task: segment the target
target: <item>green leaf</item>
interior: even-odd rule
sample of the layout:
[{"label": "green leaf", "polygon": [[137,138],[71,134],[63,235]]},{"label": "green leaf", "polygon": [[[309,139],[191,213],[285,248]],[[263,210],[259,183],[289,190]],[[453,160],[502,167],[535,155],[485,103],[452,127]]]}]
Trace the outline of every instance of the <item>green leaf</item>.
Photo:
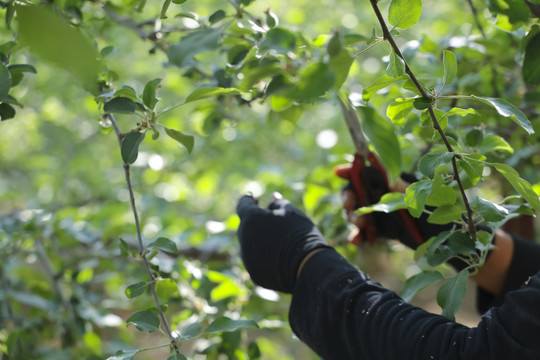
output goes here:
[{"label": "green leaf", "polygon": [[457,61],[455,56],[453,52],[444,49],[443,54],[443,64],[444,70],[443,83],[445,86],[449,85],[453,82],[457,75]]},{"label": "green leaf", "polygon": [[187,358],[182,354],[174,354],[170,356],[166,359],[169,360],[187,360]]},{"label": "green leaf", "polygon": [[[432,99],[427,97],[418,97],[414,99],[413,104],[414,108],[418,110],[424,110],[429,108],[432,104]],[[428,117],[430,120],[431,122],[431,119],[428,115]]]},{"label": "green leaf", "polygon": [[418,169],[421,173],[430,178],[433,178],[435,170],[440,166],[445,166],[449,164],[455,153],[453,152],[435,152],[433,153],[429,153],[423,156],[420,160],[418,165]]},{"label": "green leaf", "polygon": [[397,179],[401,172],[401,151],[399,142],[392,123],[387,118],[383,117],[373,108],[366,106],[356,108],[361,116],[361,120],[362,130],[368,139],[370,144],[374,147],[388,174],[391,179]]},{"label": "green leaf", "polygon": [[136,91],[132,87],[128,86],[123,86],[123,87],[115,91],[114,94],[115,97],[121,97],[128,98],[134,101],[138,101],[138,97]]},{"label": "green leaf", "polygon": [[160,321],[158,317],[154,312],[145,310],[141,311],[138,311],[131,315],[126,321],[127,324],[131,324],[135,325],[138,330],[152,332],[158,330],[160,325]]},{"label": "green leaf", "polygon": [[440,272],[436,271],[424,271],[409,278],[404,284],[400,292],[400,296],[408,303],[414,296],[417,293],[424,288],[441,280],[444,278]]},{"label": "green leaf", "polygon": [[422,12],[422,4],[421,0],[392,0],[389,9],[388,19],[389,23],[396,27],[403,29],[406,29],[418,22]]},{"label": "green leaf", "polygon": [[[7,67],[11,75],[11,87],[14,87],[18,85],[22,80],[24,76],[24,73],[37,73],[36,69],[31,65],[27,64],[13,64],[15,65],[10,65]],[[1,79],[0,82],[1,84]]]},{"label": "green leaf", "polygon": [[451,320],[455,320],[455,314],[459,308],[466,292],[466,281],[469,275],[468,270],[464,269],[453,277],[438,290],[437,297],[437,302],[443,310],[442,315],[445,316]]},{"label": "green leaf", "polygon": [[426,204],[432,206],[439,206],[452,205],[456,203],[456,198],[457,196],[455,190],[451,187],[447,185],[441,185],[433,188],[431,193],[426,200]]},{"label": "green leaf", "polygon": [[472,94],[471,98],[478,100],[491,106],[501,115],[505,117],[509,117],[523,128],[529,134],[534,134],[534,130],[530,122],[523,112],[522,112],[516,107],[512,104],[502,99],[498,98],[484,97],[479,97]]},{"label": "green leaf", "polygon": [[195,322],[186,326],[181,332],[180,339],[185,340],[187,340],[198,337],[202,332],[202,324],[199,322]]},{"label": "green leaf", "polygon": [[[465,173],[467,177],[462,177],[462,181],[465,188],[469,188],[477,184],[482,178],[483,168],[483,164],[475,161],[470,161],[471,159],[467,157],[463,157],[457,160],[458,169],[462,169]],[[467,180],[471,184],[466,184]]]},{"label": "green leaf", "polygon": [[12,77],[10,72],[6,66],[2,63],[0,63],[0,100],[5,98],[8,94],[11,87]]},{"label": "green leaf", "polygon": [[156,248],[168,253],[179,254],[179,251],[176,245],[176,243],[169,239],[164,237],[160,237],[153,242],[147,245],[147,249],[150,250]]},{"label": "green leaf", "polygon": [[4,121],[15,117],[16,112],[14,108],[10,105],[4,102],[0,104],[0,121]]},{"label": "green leaf", "polygon": [[462,214],[462,210],[460,206],[456,205],[446,205],[437,208],[430,214],[427,220],[429,223],[444,225],[456,220],[460,219]]},{"label": "green leaf", "polygon": [[177,284],[173,280],[169,279],[159,279],[156,283],[156,291],[158,296],[162,303],[168,303],[171,297],[179,297],[179,292]]},{"label": "green leaf", "polygon": [[134,132],[130,132],[123,138],[121,148],[121,152],[122,158],[126,164],[130,164],[134,163],[137,159],[138,155],[139,146],[145,137],[146,133]]},{"label": "green leaf", "polygon": [[296,46],[296,38],[292,32],[288,30],[283,28],[278,27],[272,29],[268,31],[259,46],[259,51],[264,52],[272,51],[281,54],[287,54],[290,52],[295,50]]},{"label": "green leaf", "polygon": [[416,182],[407,187],[404,199],[408,207],[410,214],[414,217],[418,218],[422,214],[428,196],[431,191],[432,186],[433,182],[430,180],[423,180]]},{"label": "green leaf", "polygon": [[393,51],[392,51],[389,57],[389,61],[388,65],[386,69],[386,74],[392,78],[396,78],[401,76],[404,74],[405,70],[405,65],[402,59]]},{"label": "green leaf", "polygon": [[510,144],[505,140],[501,137],[497,135],[489,135],[483,139],[480,146],[480,150],[484,153],[491,152],[499,152],[511,154],[514,153],[514,150]]},{"label": "green leaf", "polygon": [[209,28],[203,28],[203,29],[195,31],[184,37],[177,43],[171,46],[168,52],[169,62],[181,68],[184,67],[195,66],[196,62],[194,57],[198,54],[203,52],[215,50],[219,46],[220,40],[220,34],[219,29]]},{"label": "green leaf", "polygon": [[205,87],[203,88],[199,88],[194,91],[186,98],[185,103],[188,103],[203,99],[224,95],[235,95],[242,94],[242,91],[233,88],[211,87]]},{"label": "green leaf", "polygon": [[535,210],[540,211],[540,201],[538,196],[533,189],[530,183],[523,179],[519,177],[519,173],[514,169],[508,165],[499,163],[490,164],[499,171],[515,189]]},{"label": "green leaf", "polygon": [[165,19],[167,18],[166,13],[171,3],[171,0],[165,0],[162,6],[162,8],[160,14],[160,19]]},{"label": "green leaf", "polygon": [[210,15],[208,19],[210,23],[210,24],[214,24],[220,21],[225,18],[226,14],[222,9],[218,10],[211,15]]},{"label": "green leaf", "polygon": [[392,103],[388,106],[387,111],[387,116],[391,119],[394,124],[403,124],[407,116],[413,108],[413,99],[406,99],[398,98]]},{"label": "green leaf", "polygon": [[157,78],[148,82],[145,86],[143,92],[142,98],[143,102],[150,110],[154,109],[159,99],[158,97],[157,99],[157,89],[162,86],[161,85],[162,79],[158,78]]},{"label": "green leaf", "polygon": [[327,64],[321,63],[316,63],[308,65],[301,73],[299,81],[296,83],[296,87],[288,95],[299,101],[309,101],[324,95],[326,91],[330,90],[334,84],[336,79],[334,73]]},{"label": "green leaf", "polygon": [[67,23],[48,7],[23,4],[16,6],[18,25],[18,39],[24,44],[28,45],[31,51],[47,61],[58,67],[69,71],[82,82],[86,89],[96,95],[98,94],[97,78],[101,68],[96,48],[91,43],[80,31],[77,27],[71,26]]},{"label": "green leaf", "polygon": [[194,145],[194,137],[190,135],[183,134],[183,133],[177,130],[169,128],[165,128],[166,134],[170,137],[177,141],[177,142],[185,147],[188,151],[188,153],[191,153],[193,149]]},{"label": "green leaf", "polygon": [[523,78],[526,83],[530,85],[540,85],[540,34],[539,32],[528,41],[525,51],[525,54],[523,62],[522,71]]},{"label": "green leaf", "polygon": [[359,215],[370,213],[375,211],[389,213],[398,210],[407,208],[404,199],[404,194],[395,192],[393,193],[387,193],[383,195],[378,203],[358,209],[356,212]]},{"label": "green leaf", "polygon": [[396,78],[392,78],[386,74],[378,79],[373,83],[362,91],[362,96],[363,100],[367,103],[376,92],[398,81],[403,80],[408,80],[408,75],[403,75]]},{"label": "green leaf", "polygon": [[136,112],[136,103],[132,100],[126,97],[115,97],[104,104],[104,111],[107,113],[117,113],[130,114]]},{"label": "green leaf", "polygon": [[333,72],[335,76],[335,80],[333,86],[334,89],[339,90],[349,75],[349,71],[354,59],[347,50],[343,49],[339,54],[331,58],[328,64],[330,68]]},{"label": "green leaf", "polygon": [[125,293],[127,297],[131,299],[132,298],[142,295],[146,290],[148,286],[148,283],[144,282],[138,282],[136,283],[131,285],[126,288]]},{"label": "green leaf", "polygon": [[132,360],[136,353],[137,354],[140,350],[141,349],[137,349],[135,350],[119,350],[114,354],[116,355],[107,358],[106,360]]},{"label": "green leaf", "polygon": [[227,317],[220,317],[215,320],[205,329],[204,333],[212,334],[216,334],[224,332],[231,332],[241,328],[252,327],[258,328],[259,327],[254,320],[233,320]]}]

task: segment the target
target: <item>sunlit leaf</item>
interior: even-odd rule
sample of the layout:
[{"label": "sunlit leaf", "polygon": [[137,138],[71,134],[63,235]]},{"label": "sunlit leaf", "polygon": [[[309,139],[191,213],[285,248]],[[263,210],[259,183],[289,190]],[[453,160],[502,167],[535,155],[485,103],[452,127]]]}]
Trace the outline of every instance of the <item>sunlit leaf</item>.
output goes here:
[{"label": "sunlit leaf", "polygon": [[409,76],[403,75],[396,78],[392,78],[386,74],[378,79],[373,83],[367,87],[362,91],[362,97],[365,102],[368,102],[371,98],[374,95],[380,90],[395,83],[396,82],[402,80],[407,80]]},{"label": "sunlit leaf", "polygon": [[157,78],[148,82],[145,86],[143,92],[142,98],[143,102],[150,110],[154,109],[159,99],[158,97],[157,99],[157,90],[161,85],[162,80],[158,78]]},{"label": "sunlit leaf", "polygon": [[490,152],[499,152],[511,154],[515,151],[510,144],[506,140],[501,137],[497,135],[490,135],[483,138],[480,147],[481,151],[485,153]]},{"label": "sunlit leaf", "polygon": [[172,138],[185,147],[188,151],[188,153],[191,153],[193,149],[194,145],[194,137],[190,135],[187,135],[177,130],[169,128],[165,128],[166,134],[170,137]]},{"label": "sunlit leaf", "polygon": [[403,29],[406,29],[417,23],[421,15],[422,11],[422,4],[421,0],[392,0],[389,10],[388,19],[389,23],[396,27]]},{"label": "sunlit leaf", "polygon": [[529,134],[534,134],[534,130],[530,122],[523,112],[513,105],[505,100],[499,98],[485,97],[480,97],[472,95],[471,97],[484,103],[488,104],[494,108],[501,115],[505,117],[509,117],[524,129]]},{"label": "sunlit leaf", "polygon": [[167,303],[173,297],[178,297],[179,295],[178,285],[171,279],[158,279],[155,285],[157,294],[162,303]]},{"label": "sunlit leaf", "polygon": [[210,87],[205,87],[203,88],[199,88],[194,91],[186,98],[185,103],[188,103],[199,100],[222,95],[237,95],[242,93],[240,90],[232,88]]},{"label": "sunlit leaf", "polygon": [[457,195],[454,189],[447,185],[442,185],[432,189],[432,191],[426,200],[426,204],[432,206],[439,206],[452,205],[456,203],[456,199]]},{"label": "sunlit leaf", "polygon": [[296,83],[296,87],[290,92],[290,96],[298,100],[303,101],[312,100],[323,95],[332,88],[335,82],[336,78],[334,73],[328,65],[323,63],[315,63],[309,65],[301,72],[299,81]]},{"label": "sunlit leaf", "polygon": [[496,164],[490,164],[495,168],[503,175],[514,188],[532,207],[538,211],[540,211],[540,201],[538,196],[533,189],[530,183],[520,177],[518,172],[513,168],[505,164],[498,163]]},{"label": "sunlit leaf", "polygon": [[403,75],[405,71],[405,65],[402,59],[393,51],[392,51],[389,57],[389,61],[388,65],[386,69],[386,74],[392,78],[397,78]]},{"label": "sunlit leaf", "polygon": [[431,223],[435,224],[439,224],[443,225],[451,222],[460,219],[462,214],[462,210],[460,206],[456,205],[444,205],[446,206],[441,206],[435,209],[429,216],[427,220]]},{"label": "sunlit leaf", "polygon": [[394,124],[403,123],[408,114],[410,113],[413,108],[413,99],[404,99],[398,98],[392,103],[388,106],[387,111],[387,116],[391,119]]},{"label": "sunlit leaf", "polygon": [[178,254],[179,252],[178,247],[177,249],[176,243],[169,239],[164,237],[160,237],[153,242],[147,245],[147,249],[150,250],[156,248],[169,253]]},{"label": "sunlit leaf", "polygon": [[359,215],[370,213],[376,211],[388,213],[398,210],[407,208],[407,206],[404,200],[404,194],[400,193],[388,193],[383,195],[378,203],[358,209],[356,212]]},{"label": "sunlit leaf", "polygon": [[141,350],[137,349],[135,350],[119,350],[114,354],[116,355],[107,358],[106,360],[132,360],[135,355],[136,354]]},{"label": "sunlit leaf", "polygon": [[433,182],[430,180],[423,180],[416,182],[407,187],[404,199],[408,207],[410,214],[414,217],[418,218],[422,214],[428,196],[431,191],[431,189]]}]

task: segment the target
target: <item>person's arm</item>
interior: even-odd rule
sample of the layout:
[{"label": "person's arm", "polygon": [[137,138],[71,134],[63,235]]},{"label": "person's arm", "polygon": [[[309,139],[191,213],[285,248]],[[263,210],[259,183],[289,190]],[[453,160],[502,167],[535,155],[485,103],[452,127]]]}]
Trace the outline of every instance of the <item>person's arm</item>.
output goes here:
[{"label": "person's arm", "polygon": [[332,249],[323,249],[311,255],[302,268],[294,289],[289,316],[291,327],[299,338],[326,360],[368,359],[415,360],[432,359],[463,360],[467,359],[476,360],[531,360],[540,358],[540,283],[540,274],[534,275],[525,286],[508,294],[502,307],[490,309],[476,328],[469,328],[406,303],[395,293],[368,279],[366,275],[356,269]]}]

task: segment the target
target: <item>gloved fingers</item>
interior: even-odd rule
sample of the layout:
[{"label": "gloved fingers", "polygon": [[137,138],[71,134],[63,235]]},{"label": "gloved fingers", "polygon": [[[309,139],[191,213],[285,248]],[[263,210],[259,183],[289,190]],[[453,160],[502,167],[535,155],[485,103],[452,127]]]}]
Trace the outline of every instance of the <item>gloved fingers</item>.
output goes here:
[{"label": "gloved fingers", "polygon": [[244,219],[249,215],[258,212],[265,210],[258,206],[258,201],[253,196],[249,195],[243,195],[239,200],[237,206],[236,211],[242,221]]},{"label": "gloved fingers", "polygon": [[341,193],[342,201],[342,205],[343,209],[347,212],[351,212],[358,208],[358,200],[352,186],[348,186],[344,188],[343,188]]},{"label": "gloved fingers", "polygon": [[337,165],[334,169],[334,173],[339,177],[348,180],[351,178],[351,175],[350,175],[352,167],[352,164],[348,163],[349,164],[345,164]]},{"label": "gloved fingers", "polygon": [[282,216],[290,214],[297,214],[311,222],[308,216],[306,215],[288,200],[282,197],[281,193],[274,192],[271,197],[271,202],[267,208],[272,211],[273,215]]}]

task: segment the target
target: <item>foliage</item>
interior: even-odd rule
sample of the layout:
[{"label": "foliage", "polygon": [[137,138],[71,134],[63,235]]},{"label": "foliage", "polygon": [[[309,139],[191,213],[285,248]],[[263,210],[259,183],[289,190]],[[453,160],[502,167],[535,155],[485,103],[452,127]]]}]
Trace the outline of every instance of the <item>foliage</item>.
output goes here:
[{"label": "foliage", "polygon": [[[491,233],[475,229],[481,223],[495,229],[513,217],[539,210],[537,174],[538,154],[539,67],[537,9],[533,2],[509,1],[488,2],[470,2],[467,8],[456,4],[398,0],[383,2],[296,1],[290,4],[276,1],[230,0],[139,2],[114,0],[107,2],[81,1],[51,1],[41,5],[15,1],[2,2],[5,18],[0,47],[1,186],[0,219],[0,350],[5,358],[94,358],[125,359],[161,356],[168,359],[229,357],[241,359],[309,357],[284,327],[287,305],[277,300],[281,295],[252,286],[241,266],[234,235],[239,220],[232,214],[236,197],[248,190],[256,195],[276,190],[304,206],[333,245],[352,260],[355,253],[344,244],[346,226],[339,213],[339,182],[330,171],[353,151],[334,93],[346,92],[359,113],[364,131],[383,163],[394,176],[401,171],[415,173],[420,180],[409,187],[405,195],[391,194],[362,212],[407,209],[415,218],[428,211],[431,223],[454,222],[454,230],[430,239],[414,254],[422,271],[407,281],[402,292],[410,300],[416,291],[443,278],[439,265],[455,256],[469,265],[442,286],[436,299],[450,319],[460,305],[467,275],[482,264],[491,246]],[[469,19],[457,25],[447,19]]]}]

